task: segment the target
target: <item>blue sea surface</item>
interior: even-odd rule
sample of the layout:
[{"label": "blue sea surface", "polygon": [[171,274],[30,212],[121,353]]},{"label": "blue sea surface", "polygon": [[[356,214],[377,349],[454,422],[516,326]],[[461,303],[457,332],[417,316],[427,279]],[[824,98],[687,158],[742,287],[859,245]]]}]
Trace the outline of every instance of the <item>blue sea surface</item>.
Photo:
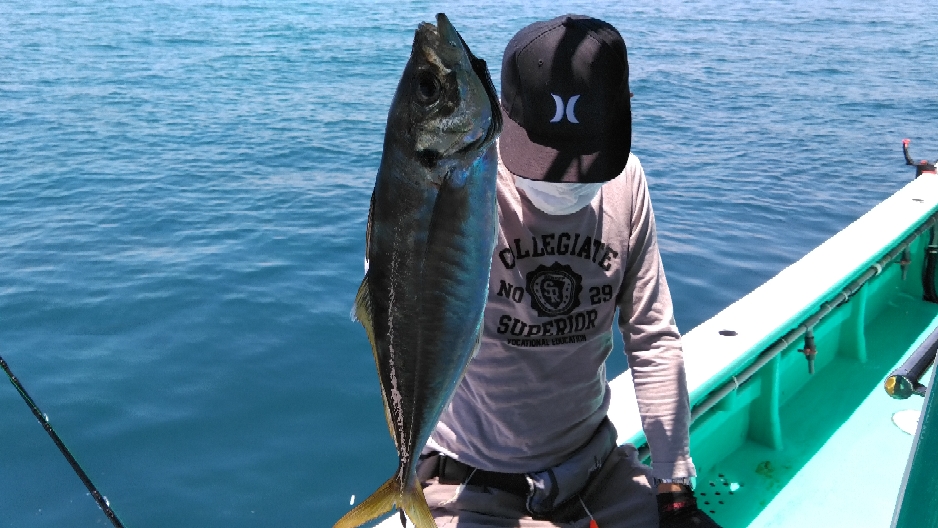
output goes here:
[{"label": "blue sea surface", "polygon": [[[689,330],[740,298],[857,218],[915,177],[901,155],[901,139],[910,137],[915,158],[938,158],[935,5],[932,1],[869,2],[782,0],[755,3],[650,1],[406,2],[63,0],[4,0],[0,5],[0,352],[127,527],[191,527],[328,526],[391,475],[398,461],[385,422],[372,356],[364,332],[348,315],[362,274],[365,222],[388,109],[418,23],[444,10],[476,54],[488,61],[497,83],[503,48],[514,32],[533,21],[575,11],[604,18],[621,29],[628,46],[634,114],[633,147],[649,177],[663,256],[681,330]],[[110,524],[11,384],[0,380],[0,527],[78,527]],[[609,362],[614,374],[626,367],[620,351]]]}]

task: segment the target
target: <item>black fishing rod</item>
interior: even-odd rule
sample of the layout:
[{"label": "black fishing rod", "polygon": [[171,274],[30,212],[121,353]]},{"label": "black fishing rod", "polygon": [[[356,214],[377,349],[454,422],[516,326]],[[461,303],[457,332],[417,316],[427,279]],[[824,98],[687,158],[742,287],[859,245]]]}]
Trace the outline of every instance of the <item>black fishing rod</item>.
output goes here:
[{"label": "black fishing rod", "polygon": [[23,386],[12,372],[4,359],[0,355],[0,366],[4,370],[19,393],[61,452],[65,457],[97,503],[116,528],[124,528],[122,524],[103,496],[99,492],[52,427],[46,416],[38,407]]}]

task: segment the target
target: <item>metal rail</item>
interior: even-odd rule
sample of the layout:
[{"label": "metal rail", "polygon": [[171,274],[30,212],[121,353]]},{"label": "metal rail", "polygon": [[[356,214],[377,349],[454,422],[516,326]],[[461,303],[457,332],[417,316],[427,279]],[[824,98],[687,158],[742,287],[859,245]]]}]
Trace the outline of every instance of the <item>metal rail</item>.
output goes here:
[{"label": "metal rail", "polygon": [[812,332],[815,325],[836,308],[847,302],[868,281],[881,273],[885,267],[891,263],[907,249],[911,243],[938,222],[938,213],[934,213],[915,230],[858,277],[851,282],[832,298],[822,304],[816,313],[806,319],[796,327],[788,332],[771,346],[758,355],[754,361],[709,395],[692,407],[691,417],[693,422],[748,380],[766,364],[808,332]]}]

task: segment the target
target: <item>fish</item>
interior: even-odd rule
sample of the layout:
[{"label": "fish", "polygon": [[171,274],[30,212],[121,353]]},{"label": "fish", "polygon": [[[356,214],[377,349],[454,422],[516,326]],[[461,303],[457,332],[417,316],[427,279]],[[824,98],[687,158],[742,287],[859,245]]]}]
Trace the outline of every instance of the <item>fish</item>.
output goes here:
[{"label": "fish", "polygon": [[334,528],[355,528],[397,508],[403,524],[405,513],[417,528],[437,528],[415,472],[419,455],[464,374],[467,365],[478,349],[497,229],[496,190],[497,168],[496,140],[503,127],[497,94],[484,61],[474,56],[444,13],[436,14],[436,25],[424,21],[416,29],[412,49],[389,109],[382,155],[375,181],[365,238],[366,273],[356,296],[352,317],[363,325],[373,350],[388,427],[400,457],[396,474],[334,524]]}]

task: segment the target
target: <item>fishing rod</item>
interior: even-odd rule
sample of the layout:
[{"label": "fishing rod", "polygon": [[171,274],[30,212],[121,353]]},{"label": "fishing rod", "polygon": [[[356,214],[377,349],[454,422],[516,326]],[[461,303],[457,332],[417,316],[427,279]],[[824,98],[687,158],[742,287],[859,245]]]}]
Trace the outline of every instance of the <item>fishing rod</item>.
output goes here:
[{"label": "fishing rod", "polygon": [[106,498],[102,496],[49,423],[47,416],[42,412],[13,373],[4,359],[0,355],[0,366],[4,370],[19,393],[64,456],[82,481],[101,509],[116,528],[124,528],[122,524],[108,504]]}]

